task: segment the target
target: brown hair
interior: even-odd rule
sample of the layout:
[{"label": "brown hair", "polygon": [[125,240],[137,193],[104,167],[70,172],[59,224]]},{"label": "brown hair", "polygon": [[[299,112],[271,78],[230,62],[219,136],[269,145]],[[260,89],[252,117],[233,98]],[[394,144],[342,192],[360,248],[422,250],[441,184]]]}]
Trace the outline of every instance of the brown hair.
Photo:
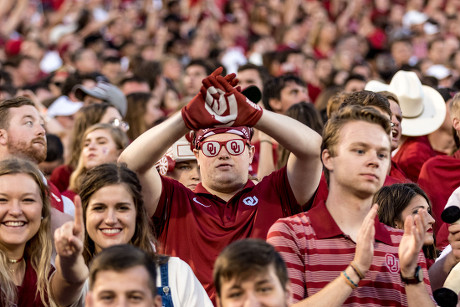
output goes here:
[{"label": "brown hair", "polygon": [[[340,132],[345,125],[346,124],[353,121],[362,121],[379,125],[386,132],[389,137],[391,127],[390,124],[390,120],[386,118],[379,112],[373,108],[360,105],[350,105],[342,108],[333,114],[326,124],[323,130],[323,138],[321,146],[321,152],[327,149],[332,157],[336,155],[335,148],[339,142]],[[324,175],[329,183],[329,170],[324,167]]]},{"label": "brown hair", "polygon": [[127,131],[128,137],[132,140],[134,140],[140,135],[148,129],[144,120],[144,115],[146,112],[146,106],[148,102],[153,96],[149,93],[137,92],[126,95],[128,106],[127,112],[125,118],[131,128]]},{"label": "brown hair", "polygon": [[364,90],[361,91],[350,93],[345,97],[342,103],[339,108],[339,109],[349,105],[359,105],[372,107],[377,108],[388,114],[391,119],[392,114],[388,100],[384,95],[370,91]]},{"label": "brown hair", "polygon": [[35,107],[34,103],[29,98],[22,96],[18,96],[10,99],[4,100],[0,103],[0,129],[8,129],[9,127],[9,118],[10,120],[9,114],[10,116],[9,109],[12,108],[18,108],[22,106],[29,105]]},{"label": "brown hair", "polygon": [[149,284],[153,297],[157,296],[156,279],[157,274],[155,261],[149,254],[144,251],[129,244],[125,244],[121,245],[116,245],[106,248],[97,255],[94,258],[91,263],[89,275],[89,286],[92,291],[98,273],[104,271],[109,271],[122,272],[136,266],[141,266],[145,268],[149,276]]},{"label": "brown hair", "polygon": [[[152,245],[155,241],[152,231],[152,226],[144,205],[142,194],[142,187],[135,173],[129,169],[123,164],[117,164],[109,163],[97,166],[86,173],[83,178],[80,190],[80,195],[82,203],[83,215],[85,226],[86,224],[86,214],[91,197],[100,189],[107,186],[121,184],[128,188],[132,196],[136,211],[136,225],[135,232],[129,243],[141,249],[149,254],[156,259],[156,256]],[[86,263],[88,264],[95,254],[95,243],[86,231],[85,238],[83,255]]]},{"label": "brown hair", "polygon": [[[50,223],[51,208],[49,198],[49,190],[42,174],[35,165],[28,161],[20,159],[8,159],[0,161],[0,176],[15,174],[27,174],[35,181],[40,191],[40,195],[42,203],[41,222],[38,232],[26,243],[23,257],[29,261],[37,275],[37,288],[36,293],[31,294],[39,295],[44,306],[55,306],[54,302],[49,294],[50,293],[50,286],[48,278],[50,274],[50,267],[52,249]],[[0,247],[0,302],[2,306],[8,306],[17,304],[17,298],[16,287],[13,282],[11,274],[7,269],[7,256]]]},{"label": "brown hair", "polygon": [[223,250],[215,261],[213,275],[213,279],[217,294],[220,298],[221,292],[222,282],[235,278],[239,281],[244,281],[251,277],[255,274],[267,271],[272,264],[277,276],[284,290],[285,290],[289,280],[286,265],[280,254],[276,251],[272,245],[260,239],[244,239],[232,243]]}]

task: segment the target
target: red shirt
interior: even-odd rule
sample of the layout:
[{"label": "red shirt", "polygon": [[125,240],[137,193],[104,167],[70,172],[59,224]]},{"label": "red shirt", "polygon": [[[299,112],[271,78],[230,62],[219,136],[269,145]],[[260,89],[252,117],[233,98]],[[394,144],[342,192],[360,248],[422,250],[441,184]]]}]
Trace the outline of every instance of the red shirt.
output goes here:
[{"label": "red shirt", "polygon": [[70,182],[70,177],[73,171],[73,168],[68,165],[61,165],[54,169],[50,177],[49,181],[53,183],[61,192],[65,191],[68,187]]},{"label": "red shirt", "polygon": [[64,205],[63,200],[61,194],[57,188],[53,183],[49,182],[48,183],[50,191],[50,198],[51,206],[57,209],[62,212],[64,212]]},{"label": "red shirt", "polygon": [[417,182],[422,165],[430,158],[436,156],[437,154],[433,149],[430,144],[427,136],[422,136],[418,137],[409,137],[401,146],[396,154],[392,159],[400,168],[407,176],[412,182]]},{"label": "red shirt", "polygon": [[236,194],[227,202],[209,193],[200,183],[193,192],[173,179],[162,177],[163,191],[154,218],[154,223],[159,229],[160,252],[173,256],[177,256],[189,264],[211,298],[214,299],[215,291],[212,281],[212,273],[214,262],[221,250],[234,241],[247,237],[265,239],[270,226],[279,218],[301,212],[301,208],[297,203],[288,181],[286,168],[283,168],[266,177],[256,185],[252,181],[248,181],[243,189]]},{"label": "red shirt", "polygon": [[[17,286],[18,300],[18,307],[28,307],[33,306],[37,307],[44,306],[41,300],[40,295],[36,295],[37,287],[37,275],[31,264],[29,260],[24,260],[27,261],[25,274],[23,282],[21,286]],[[46,296],[45,300],[48,301],[48,299]],[[54,269],[50,272],[54,271]]]},{"label": "red shirt", "polygon": [[439,230],[443,223],[441,216],[448,199],[455,189],[460,186],[460,151],[456,151],[453,156],[441,155],[432,158],[425,162],[420,172],[418,183],[427,194],[431,201],[433,217],[435,220],[435,234]]},{"label": "red shirt", "polygon": [[[267,239],[280,253],[287,265],[295,302],[299,301],[318,292],[340,275],[354,258],[356,244],[350,237],[343,233],[330,214],[323,201],[307,212],[278,220],[270,229]],[[359,287],[353,290],[343,306],[407,306],[407,298],[404,286],[401,281],[398,254],[399,243],[402,237],[403,231],[389,227],[375,219],[375,237],[374,254],[370,268],[364,279],[359,282]],[[418,254],[418,261],[423,271],[424,281],[428,292],[431,296],[431,289],[424,255],[422,251]]]}]

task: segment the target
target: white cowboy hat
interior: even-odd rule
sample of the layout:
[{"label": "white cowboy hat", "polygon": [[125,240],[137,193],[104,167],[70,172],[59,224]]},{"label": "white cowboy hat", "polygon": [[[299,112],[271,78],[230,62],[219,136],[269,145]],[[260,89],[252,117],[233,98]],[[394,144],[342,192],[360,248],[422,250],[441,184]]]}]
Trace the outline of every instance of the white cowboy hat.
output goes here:
[{"label": "white cowboy hat", "polygon": [[401,124],[402,128],[402,134],[406,136],[420,136],[430,134],[439,128],[444,121],[446,114],[446,106],[443,98],[436,90],[428,86],[422,85],[415,72],[402,71],[398,71],[393,77],[389,85],[373,80],[366,84],[365,90],[377,92],[382,91],[388,91],[395,94],[398,98],[403,117]]}]

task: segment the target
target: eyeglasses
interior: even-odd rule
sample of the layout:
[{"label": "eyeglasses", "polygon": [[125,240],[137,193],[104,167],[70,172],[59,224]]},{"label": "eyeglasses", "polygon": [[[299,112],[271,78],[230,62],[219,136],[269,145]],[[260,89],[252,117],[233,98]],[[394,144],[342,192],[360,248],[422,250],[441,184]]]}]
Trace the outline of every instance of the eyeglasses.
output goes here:
[{"label": "eyeglasses", "polygon": [[127,132],[128,131],[130,127],[128,123],[119,119],[116,118],[111,120],[110,119],[109,124],[110,124],[115,127],[119,128],[125,132]]},{"label": "eyeglasses", "polygon": [[197,149],[201,149],[204,155],[208,157],[214,157],[218,155],[224,145],[229,154],[235,156],[239,155],[243,153],[245,149],[245,145],[250,145],[249,141],[241,139],[232,139],[225,141],[220,142],[218,141],[206,141],[198,143]]}]

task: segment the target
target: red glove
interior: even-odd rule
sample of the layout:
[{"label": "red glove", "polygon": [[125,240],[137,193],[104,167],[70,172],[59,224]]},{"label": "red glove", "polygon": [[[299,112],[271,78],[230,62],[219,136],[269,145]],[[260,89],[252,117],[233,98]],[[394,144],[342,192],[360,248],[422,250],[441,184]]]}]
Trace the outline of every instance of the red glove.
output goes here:
[{"label": "red glove", "polygon": [[[230,126],[247,126],[251,127],[255,126],[261,117],[264,110],[258,105],[249,100],[245,95],[241,93],[241,88],[239,87],[235,88],[228,80],[220,76],[216,76],[216,80],[225,91],[225,99],[228,103],[228,105],[232,106],[230,112],[233,116],[236,112],[236,118]],[[236,104],[236,110],[232,109],[234,104]],[[206,98],[206,104],[208,101]]]},{"label": "red glove", "polygon": [[[181,111],[184,122],[189,129],[194,130],[218,126],[232,126],[236,117],[236,113],[234,110],[236,106],[234,102],[230,105],[224,101],[225,99],[225,91],[223,86],[216,80],[216,76],[219,76],[230,86],[238,84],[238,80],[235,74],[231,74],[224,77],[220,76],[223,69],[221,67],[217,69],[209,76],[203,80],[204,86],[201,87],[200,91]],[[211,102],[215,100],[220,101],[220,103],[213,105]],[[205,96],[209,101],[209,105],[205,100]]]}]

